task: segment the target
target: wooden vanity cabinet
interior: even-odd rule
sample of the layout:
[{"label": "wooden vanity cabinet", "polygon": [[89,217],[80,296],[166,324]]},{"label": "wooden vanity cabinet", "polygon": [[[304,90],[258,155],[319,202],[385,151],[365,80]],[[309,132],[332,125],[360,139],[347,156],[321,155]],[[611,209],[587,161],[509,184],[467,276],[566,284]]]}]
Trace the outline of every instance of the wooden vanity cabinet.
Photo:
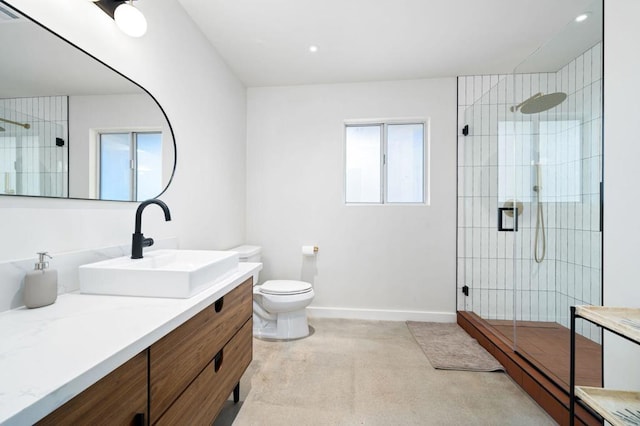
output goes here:
[{"label": "wooden vanity cabinet", "polygon": [[126,425],[139,426],[160,424],[183,425],[210,425],[219,413],[227,398],[233,391],[236,399],[240,378],[252,360],[252,315],[253,311],[252,278],[249,279],[207,307],[183,324],[40,421],[38,425]]},{"label": "wooden vanity cabinet", "polygon": [[235,388],[252,357],[252,279],[250,278],[243,283],[151,346],[149,350],[150,406],[150,424],[169,424],[176,422],[182,424],[211,424],[227,398]]},{"label": "wooden vanity cabinet", "polygon": [[155,425],[177,425],[181,424],[198,425],[211,425],[251,361],[252,357],[252,321],[248,320],[245,324],[223,349],[220,356],[213,359],[160,418]]},{"label": "wooden vanity cabinet", "polygon": [[147,358],[148,350],[145,350],[97,382],[37,423],[39,425],[123,425],[142,426],[147,424],[148,418],[147,408],[148,392],[148,362]]}]

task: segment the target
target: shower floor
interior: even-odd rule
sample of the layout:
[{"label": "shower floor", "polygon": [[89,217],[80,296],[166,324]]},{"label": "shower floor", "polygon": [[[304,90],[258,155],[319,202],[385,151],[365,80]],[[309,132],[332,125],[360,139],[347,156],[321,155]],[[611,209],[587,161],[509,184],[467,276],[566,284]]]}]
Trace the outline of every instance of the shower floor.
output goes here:
[{"label": "shower floor", "polygon": [[[522,355],[532,364],[568,392],[569,386],[570,352],[570,330],[560,324],[551,322],[518,321],[517,326],[517,338],[518,346],[517,351]],[[601,387],[602,383],[602,353],[600,345],[580,335],[576,335],[576,385]],[[513,321],[493,320],[485,320],[501,337],[512,346],[513,342]]]},{"label": "shower floor", "polygon": [[[570,331],[556,323],[519,323],[519,325],[531,325],[520,331],[518,341],[524,340],[525,346],[531,352],[542,352],[540,361],[533,359],[531,354],[524,355],[521,349],[516,353],[512,348],[511,336],[513,321],[491,321],[496,325],[492,325],[472,312],[457,311],[457,323],[505,366],[508,375],[540,405],[559,424],[564,426],[569,424],[569,410],[568,375],[570,339]],[[592,383],[594,371],[599,377],[602,366],[598,361],[601,353],[598,345],[584,338],[576,339],[578,347],[578,384]],[[591,411],[578,404],[576,408],[575,419],[577,425],[602,426],[603,420]],[[546,353],[550,347],[560,355],[548,357]],[[536,335],[533,339],[523,339],[523,332]]]}]

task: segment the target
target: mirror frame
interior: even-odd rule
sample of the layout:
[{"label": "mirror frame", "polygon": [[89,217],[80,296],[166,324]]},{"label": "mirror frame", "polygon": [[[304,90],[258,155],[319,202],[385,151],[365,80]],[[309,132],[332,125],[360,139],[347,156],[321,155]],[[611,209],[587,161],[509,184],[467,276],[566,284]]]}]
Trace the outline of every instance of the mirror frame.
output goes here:
[{"label": "mirror frame", "polygon": [[[8,3],[4,0],[0,0],[0,5],[3,5],[17,12],[32,23],[38,26],[48,32],[73,48],[78,50],[87,56],[128,81],[139,88],[151,98],[159,108],[167,123],[172,141],[174,152],[174,159],[170,177],[168,181],[160,193],[154,196],[156,199],[165,193],[171,184],[174,178],[178,160],[176,140],[174,131],[170,121],[166,113],[163,108],[154,96],[144,87],[121,72],[55,32],[30,16],[18,8]],[[60,197],[37,195],[0,194],[3,197],[19,197],[36,198],[60,200],[78,200],[108,202],[131,203],[138,203],[145,200],[138,200],[134,201],[126,200],[109,200],[97,198],[87,198],[73,197],[69,195],[66,197]],[[67,180],[67,192],[69,192],[69,180]]]}]

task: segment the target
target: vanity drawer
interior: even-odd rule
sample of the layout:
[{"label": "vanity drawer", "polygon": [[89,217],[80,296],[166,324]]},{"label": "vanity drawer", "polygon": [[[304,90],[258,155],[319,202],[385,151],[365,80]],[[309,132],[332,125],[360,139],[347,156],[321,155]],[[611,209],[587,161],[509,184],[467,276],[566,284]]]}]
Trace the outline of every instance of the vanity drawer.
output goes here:
[{"label": "vanity drawer", "polygon": [[160,417],[205,367],[212,362],[213,358],[234,335],[252,316],[252,278],[249,279],[150,347],[150,420],[153,425]]},{"label": "vanity drawer", "polygon": [[157,425],[211,425],[252,359],[252,321],[250,318],[233,338],[205,368],[187,389],[164,414],[159,420]]},{"label": "vanity drawer", "polygon": [[146,425],[147,415],[147,350],[145,350],[100,380],[37,423],[39,425]]}]

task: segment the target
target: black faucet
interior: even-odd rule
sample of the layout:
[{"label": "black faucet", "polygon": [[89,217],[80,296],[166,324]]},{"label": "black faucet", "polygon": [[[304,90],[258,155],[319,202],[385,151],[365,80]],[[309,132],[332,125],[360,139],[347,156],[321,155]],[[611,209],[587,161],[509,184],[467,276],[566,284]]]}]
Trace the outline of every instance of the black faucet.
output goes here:
[{"label": "black faucet", "polygon": [[163,209],[166,221],[170,221],[171,217],[169,209],[165,203],[157,199],[150,199],[141,203],[138,207],[136,212],[135,227],[135,231],[132,237],[132,252],[131,259],[139,259],[143,258],[143,247],[148,247],[154,244],[153,238],[145,238],[141,231],[142,211],[143,213],[144,208],[150,204],[157,204]]}]

